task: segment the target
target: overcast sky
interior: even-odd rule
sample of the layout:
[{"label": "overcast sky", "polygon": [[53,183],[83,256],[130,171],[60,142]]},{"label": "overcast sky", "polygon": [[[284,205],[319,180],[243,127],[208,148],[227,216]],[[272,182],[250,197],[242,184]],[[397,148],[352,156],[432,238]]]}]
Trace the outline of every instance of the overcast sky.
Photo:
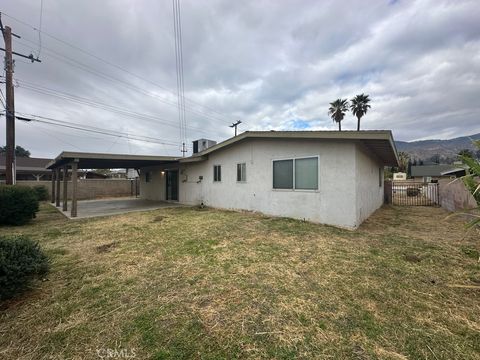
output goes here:
[{"label": "overcast sky", "polygon": [[[394,1],[380,0],[358,1],[212,1],[181,0],[185,94],[187,98],[188,141],[204,138],[220,141],[234,135],[228,125],[237,120],[243,121],[239,130],[333,130],[337,128],[328,115],[329,102],[363,93],[370,94],[372,108],[362,120],[362,129],[392,129],[396,140],[456,137],[480,132],[480,5],[478,1]],[[17,57],[14,77],[16,81],[16,111],[117,131],[160,139],[164,144],[149,143],[35,123],[17,122],[17,143],[30,150],[33,156],[52,157],[65,150],[142,154],[180,155],[180,134],[176,98],[175,49],[171,0],[62,0],[43,0],[42,37],[30,27],[4,15],[2,22],[23,38],[14,40],[14,51],[41,56],[42,63],[32,63]],[[40,0],[1,0],[0,11],[35,27],[39,27]],[[342,129],[355,129],[356,119],[349,113],[343,123]],[[5,143],[5,127],[0,127],[0,145]],[[75,97],[67,101],[65,93]],[[45,94],[53,89],[55,96]]]}]

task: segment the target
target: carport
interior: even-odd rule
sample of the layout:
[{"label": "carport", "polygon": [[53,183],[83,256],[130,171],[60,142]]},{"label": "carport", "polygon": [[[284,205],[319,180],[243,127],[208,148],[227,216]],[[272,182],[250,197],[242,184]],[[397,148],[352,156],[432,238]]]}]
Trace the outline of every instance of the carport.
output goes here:
[{"label": "carport", "polygon": [[[45,167],[52,171],[51,194],[51,200],[58,208],[62,199],[62,209],[64,212],[68,211],[68,174],[71,170],[71,184],[72,188],[71,195],[70,217],[75,218],[78,214],[77,190],[78,180],[77,171],[80,169],[109,169],[126,168],[138,170],[143,167],[154,166],[169,164],[178,162],[179,158],[175,157],[165,156],[133,155],[74,152],[63,152]],[[60,189],[61,181],[63,181],[63,188],[62,195]]]}]

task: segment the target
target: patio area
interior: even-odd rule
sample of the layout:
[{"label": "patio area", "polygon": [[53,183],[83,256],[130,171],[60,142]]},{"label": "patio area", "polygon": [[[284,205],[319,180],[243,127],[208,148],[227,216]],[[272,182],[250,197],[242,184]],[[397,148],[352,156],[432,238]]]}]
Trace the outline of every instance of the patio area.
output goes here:
[{"label": "patio area", "polygon": [[[177,203],[161,201],[155,201],[129,197],[127,198],[104,199],[96,200],[90,200],[78,201],[77,206],[77,216],[72,218],[70,211],[63,211],[61,206],[56,208],[66,216],[71,219],[78,219],[114,215],[132,212],[153,210],[161,208],[169,208],[183,206]],[[68,208],[69,210],[71,205],[68,201]],[[52,206],[56,206],[53,202]]]}]

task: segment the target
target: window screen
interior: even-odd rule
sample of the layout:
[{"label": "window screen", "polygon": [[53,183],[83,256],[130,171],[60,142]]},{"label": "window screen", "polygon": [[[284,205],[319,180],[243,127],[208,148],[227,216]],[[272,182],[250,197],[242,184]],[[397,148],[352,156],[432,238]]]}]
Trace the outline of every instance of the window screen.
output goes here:
[{"label": "window screen", "polygon": [[273,189],[293,189],[293,160],[278,160],[273,162]]},{"label": "window screen", "polygon": [[318,158],[313,158],[295,159],[295,189],[317,190],[318,188]]},{"label": "window screen", "polygon": [[145,173],[145,182],[147,182],[147,183],[151,181],[151,171],[150,173],[149,171]]},{"label": "window screen", "polygon": [[379,170],[379,187],[383,186],[382,185],[383,170],[384,169],[380,167]]},{"label": "window screen", "polygon": [[221,180],[221,166],[219,165],[214,165],[214,182],[220,182]]},{"label": "window screen", "polygon": [[246,180],[246,163],[241,163],[237,164],[237,182],[245,182]]}]

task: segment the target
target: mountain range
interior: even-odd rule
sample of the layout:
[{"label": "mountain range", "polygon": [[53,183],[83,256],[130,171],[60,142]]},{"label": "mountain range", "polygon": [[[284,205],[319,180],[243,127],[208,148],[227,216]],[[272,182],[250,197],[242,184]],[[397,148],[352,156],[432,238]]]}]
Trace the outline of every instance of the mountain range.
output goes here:
[{"label": "mountain range", "polygon": [[478,156],[478,149],[472,144],[472,140],[480,140],[480,133],[479,133],[468,136],[459,137],[445,140],[425,140],[408,142],[402,141],[396,141],[397,150],[400,151],[407,152],[412,159],[425,160],[429,160],[436,156],[443,162],[450,162],[456,160],[458,153],[464,149],[468,149]]}]

